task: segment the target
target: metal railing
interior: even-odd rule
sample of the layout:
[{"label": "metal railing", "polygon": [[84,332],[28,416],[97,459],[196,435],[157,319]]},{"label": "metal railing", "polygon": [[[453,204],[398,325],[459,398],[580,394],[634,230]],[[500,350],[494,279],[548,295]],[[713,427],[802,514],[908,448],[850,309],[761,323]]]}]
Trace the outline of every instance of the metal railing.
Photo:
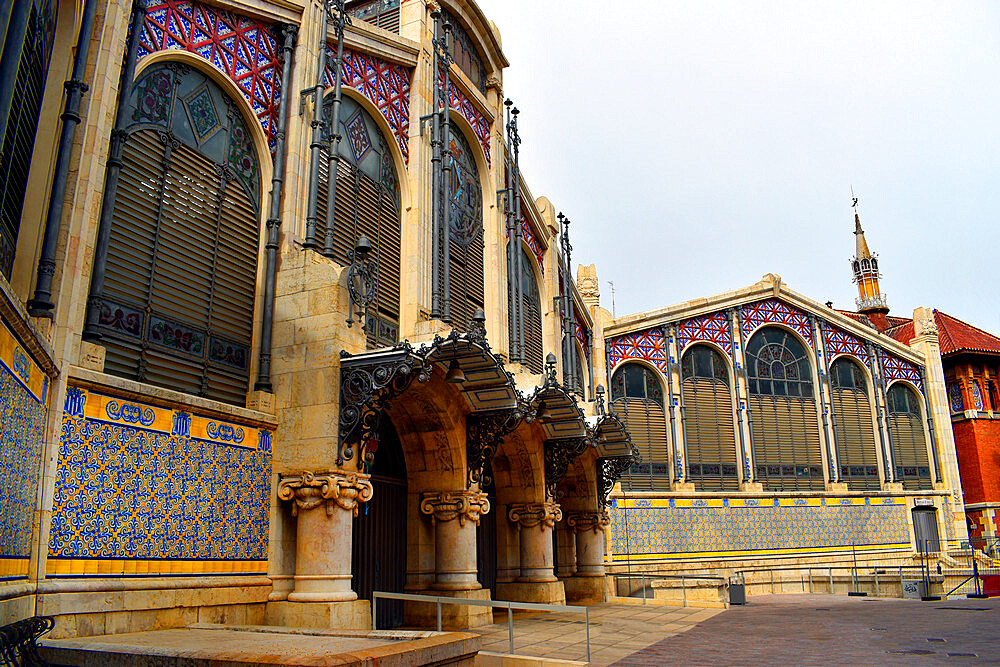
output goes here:
[{"label": "metal railing", "polygon": [[647,593],[647,580],[650,584],[655,580],[681,580],[682,606],[687,607],[687,581],[694,580],[714,580],[723,584],[727,582],[727,578],[716,574],[686,574],[664,573],[654,571],[652,572],[641,572],[637,574],[630,574],[610,573],[606,576],[615,577],[615,592],[621,597],[636,597],[634,593],[621,596],[620,591],[619,580],[639,580],[641,584],[641,598],[645,605],[648,598]]},{"label": "metal railing", "polygon": [[387,599],[431,603],[436,604],[436,631],[442,631],[442,606],[447,604],[507,609],[507,616],[509,653],[514,654],[514,635],[513,610],[543,611],[558,612],[583,613],[584,617],[586,640],[586,652],[587,662],[591,662],[591,652],[589,614],[589,607],[582,606],[483,600],[416,594],[410,594],[375,591],[372,595],[372,626],[373,630],[377,629],[376,618],[377,599]]}]

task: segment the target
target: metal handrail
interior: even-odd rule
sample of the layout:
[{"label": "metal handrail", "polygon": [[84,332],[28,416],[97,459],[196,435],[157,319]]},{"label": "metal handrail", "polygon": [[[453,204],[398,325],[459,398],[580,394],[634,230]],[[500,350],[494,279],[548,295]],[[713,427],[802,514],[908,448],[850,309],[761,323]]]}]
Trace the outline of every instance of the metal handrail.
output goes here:
[{"label": "metal handrail", "polygon": [[436,611],[437,631],[442,631],[442,624],[441,605],[450,604],[508,609],[508,625],[509,653],[514,654],[513,609],[523,610],[546,611],[578,613],[583,613],[585,617],[586,647],[587,662],[591,662],[591,652],[589,618],[589,607],[580,605],[564,605],[503,601],[479,600],[418,594],[412,594],[375,591],[372,595],[372,630],[377,629],[376,616],[377,598],[436,603]]}]

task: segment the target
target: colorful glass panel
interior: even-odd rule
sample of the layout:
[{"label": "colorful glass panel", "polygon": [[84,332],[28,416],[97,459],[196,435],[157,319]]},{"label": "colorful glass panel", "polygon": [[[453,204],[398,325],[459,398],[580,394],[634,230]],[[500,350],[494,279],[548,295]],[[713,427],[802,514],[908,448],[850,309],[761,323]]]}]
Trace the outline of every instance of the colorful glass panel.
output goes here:
[{"label": "colorful glass panel", "polygon": [[903,360],[889,353],[883,353],[882,357],[883,361],[883,371],[885,379],[889,381],[903,379],[912,382],[921,392],[923,391],[921,374],[918,368],[913,364]]},{"label": "colorful glass panel", "polygon": [[960,384],[957,383],[953,383],[948,386],[948,391],[950,407],[952,412],[964,412],[964,401]]},{"label": "colorful glass panel", "polygon": [[452,128],[450,150],[451,155],[450,198],[450,231],[452,240],[466,246],[476,240],[482,232],[482,193],[476,165],[471,153],[471,148],[458,128]]},{"label": "colorful glass panel", "polygon": [[608,345],[608,363],[613,368],[625,359],[641,359],[649,362],[665,373],[668,369],[668,358],[666,341],[660,328],[654,328],[643,331],[631,333],[611,339]]},{"label": "colorful glass panel", "polygon": [[[464,92],[452,82],[450,86],[450,108],[461,114],[470,124],[483,149],[488,164],[491,164],[490,137],[490,122],[483,113],[479,111]],[[439,87],[443,87],[443,72],[439,77]]]},{"label": "colorful glass panel", "polygon": [[629,363],[616,370],[612,378],[611,387],[611,401],[623,398],[636,398],[649,400],[663,406],[663,390],[659,379],[653,371],[639,364]]},{"label": "colorful glass panel", "polygon": [[808,315],[802,311],[776,299],[769,299],[744,306],[741,310],[743,335],[747,338],[758,327],[765,324],[782,324],[798,332],[811,346],[812,342],[812,327]]},{"label": "colorful glass panel", "polygon": [[696,341],[710,341],[719,345],[728,353],[732,353],[732,336],[727,314],[723,312],[717,312],[682,321],[677,330],[678,346],[682,349],[689,343]]},{"label": "colorful glass panel", "polygon": [[746,352],[746,362],[749,390],[750,394],[757,394],[811,398],[813,394],[812,388],[811,369],[806,351],[799,341],[786,331],[775,327],[767,327],[757,332],[748,342]]},{"label": "colorful glass panel", "polygon": [[974,405],[976,410],[983,410],[983,402],[982,395],[979,383],[976,381],[972,381],[972,390]]}]

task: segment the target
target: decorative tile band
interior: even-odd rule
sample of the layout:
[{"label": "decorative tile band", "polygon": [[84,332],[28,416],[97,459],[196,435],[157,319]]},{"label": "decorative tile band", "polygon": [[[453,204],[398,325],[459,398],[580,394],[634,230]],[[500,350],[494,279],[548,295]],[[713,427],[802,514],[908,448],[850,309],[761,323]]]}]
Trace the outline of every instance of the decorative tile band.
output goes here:
[{"label": "decorative tile band", "polygon": [[[486,116],[478,110],[465,93],[452,81],[450,87],[450,108],[462,115],[470,124],[484,152],[488,165],[491,165],[490,134],[490,123]],[[444,82],[443,73],[438,76],[438,87],[443,87]]]},{"label": "decorative tile band", "polygon": [[47,566],[48,576],[215,574],[267,572],[272,432],[97,393],[70,386],[64,408]]},{"label": "decorative tile band", "polygon": [[729,319],[725,312],[717,312],[682,321],[677,329],[678,347],[682,350],[689,342],[708,341],[716,343],[730,355],[732,351],[732,335],[729,324]]},{"label": "decorative tile band", "polygon": [[884,377],[889,382],[902,379],[907,380],[914,384],[920,392],[923,392],[922,378],[919,369],[914,365],[887,352],[883,352],[882,356]]},{"label": "decorative tile band", "polygon": [[748,340],[751,334],[757,327],[767,324],[781,324],[799,333],[806,341],[808,345],[812,346],[812,329],[809,317],[805,312],[776,299],[769,299],[746,305],[742,307],[742,325],[744,338]]},{"label": "decorative tile band", "polygon": [[667,345],[661,329],[657,327],[639,332],[631,333],[611,339],[608,348],[608,362],[612,370],[622,361],[630,359],[640,359],[650,362],[662,372],[666,373],[668,369],[668,358]]},{"label": "decorative tile band", "polygon": [[49,385],[49,379],[20,345],[4,323],[0,323],[0,579],[22,578],[27,576],[37,486],[40,473],[39,467],[47,420],[46,402]]},{"label": "decorative tile band", "polygon": [[610,511],[613,560],[625,560],[629,557],[667,559],[671,558],[753,556],[784,553],[810,553],[849,550],[853,544],[869,549],[910,549],[909,512],[904,498],[795,498],[629,499],[624,508],[621,500],[613,502]]},{"label": "decorative tile band", "polygon": [[855,357],[867,368],[869,364],[869,357],[867,349],[864,343],[859,339],[831,325],[827,324],[825,328],[825,341],[827,354],[830,359],[841,354],[849,355]]}]

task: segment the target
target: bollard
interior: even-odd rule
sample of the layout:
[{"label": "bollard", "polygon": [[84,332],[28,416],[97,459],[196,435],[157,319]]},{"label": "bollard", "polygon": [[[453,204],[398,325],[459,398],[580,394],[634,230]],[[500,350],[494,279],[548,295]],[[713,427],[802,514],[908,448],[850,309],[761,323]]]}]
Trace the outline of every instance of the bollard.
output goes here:
[{"label": "bollard", "polygon": [[590,664],[591,660],[590,629],[589,628],[589,607],[585,607],[585,616],[586,638],[587,662]]},{"label": "bollard", "polygon": [[642,593],[643,605],[647,604],[646,603],[646,583],[645,574],[643,574],[641,578]]},{"label": "bollard", "polygon": [[508,605],[508,624],[509,646],[509,653],[512,654],[514,653],[514,640],[513,627],[512,608]]},{"label": "bollard", "polygon": [[877,567],[874,571],[874,579],[875,593],[875,597],[880,597],[880,590],[878,574],[878,570]]},{"label": "bollard", "polygon": [[373,592],[372,598],[371,607],[372,631],[377,630],[376,609],[376,603],[377,597]]},{"label": "bollard", "polygon": [[832,568],[828,568],[829,586],[829,591],[831,595],[834,593],[834,585],[832,573]]},{"label": "bollard", "polygon": [[442,631],[442,610],[440,600],[436,604],[437,626],[437,631],[440,632]]},{"label": "bollard", "polygon": [[775,590],[774,589],[774,574],[773,570],[769,570],[770,586],[770,590],[771,594],[774,594]]},{"label": "bollard", "polygon": [[814,591],[812,572],[812,568],[808,568],[809,586],[809,592],[812,594]]},{"label": "bollard", "polygon": [[682,606],[685,607],[687,606],[686,599],[686,585],[685,578],[682,574],[681,578],[682,590]]}]

